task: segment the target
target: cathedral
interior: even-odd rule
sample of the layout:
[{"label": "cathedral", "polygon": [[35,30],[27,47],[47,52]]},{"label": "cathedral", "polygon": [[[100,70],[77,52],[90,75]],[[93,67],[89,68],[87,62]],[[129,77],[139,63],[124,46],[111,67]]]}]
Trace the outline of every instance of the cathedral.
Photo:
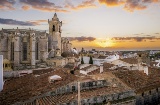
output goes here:
[{"label": "cathedral", "polygon": [[[61,55],[61,53],[71,51],[71,45],[72,45],[67,38],[62,38],[61,35],[62,30],[61,29],[62,25],[62,21],[59,21],[56,12],[51,20],[48,19],[49,29],[49,33],[47,33],[44,31],[39,31],[31,29],[18,29],[18,26],[17,29],[4,29],[0,30],[0,55],[3,55],[4,60],[8,64],[4,64],[3,67],[5,68],[9,66],[10,68],[15,69],[15,67],[19,67],[30,66],[31,68],[35,68],[38,63],[44,62],[50,57],[55,57],[58,52],[60,57]],[[52,52],[50,55],[49,53],[52,51]]]}]

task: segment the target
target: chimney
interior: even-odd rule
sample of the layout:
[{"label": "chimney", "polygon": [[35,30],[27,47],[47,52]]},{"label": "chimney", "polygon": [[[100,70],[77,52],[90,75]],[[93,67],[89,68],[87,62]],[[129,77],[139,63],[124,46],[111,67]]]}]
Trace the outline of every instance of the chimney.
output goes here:
[{"label": "chimney", "polygon": [[144,70],[144,72],[147,76],[149,74],[148,71],[148,66],[143,66]]},{"label": "chimney", "polygon": [[4,90],[3,89],[3,83],[4,85],[3,78],[3,55],[0,55],[0,91]]},{"label": "chimney", "polygon": [[104,72],[103,71],[103,64],[100,64],[100,73]]}]

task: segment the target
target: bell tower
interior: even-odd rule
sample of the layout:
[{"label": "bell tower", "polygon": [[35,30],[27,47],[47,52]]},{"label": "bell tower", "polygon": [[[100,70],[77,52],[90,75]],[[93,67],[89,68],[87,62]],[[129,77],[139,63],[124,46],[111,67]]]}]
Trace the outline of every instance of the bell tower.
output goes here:
[{"label": "bell tower", "polygon": [[60,54],[61,52],[61,31],[62,21],[60,22],[58,18],[56,13],[55,13],[52,19],[53,20],[49,20],[48,18],[49,30],[49,49],[52,50],[52,49],[56,50],[57,48],[60,49]]}]

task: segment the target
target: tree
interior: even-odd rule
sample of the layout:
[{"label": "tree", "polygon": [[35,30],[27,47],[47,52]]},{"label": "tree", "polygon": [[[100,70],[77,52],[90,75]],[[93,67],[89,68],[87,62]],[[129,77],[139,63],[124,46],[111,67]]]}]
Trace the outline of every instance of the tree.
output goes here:
[{"label": "tree", "polygon": [[89,64],[93,64],[93,60],[91,56],[90,57]]},{"label": "tree", "polygon": [[84,48],[82,46],[81,52],[84,52]]},{"label": "tree", "polygon": [[155,54],[155,56],[156,58],[160,58],[160,52],[159,52]]},{"label": "tree", "polygon": [[81,64],[84,64],[84,61],[82,56],[81,59]]}]

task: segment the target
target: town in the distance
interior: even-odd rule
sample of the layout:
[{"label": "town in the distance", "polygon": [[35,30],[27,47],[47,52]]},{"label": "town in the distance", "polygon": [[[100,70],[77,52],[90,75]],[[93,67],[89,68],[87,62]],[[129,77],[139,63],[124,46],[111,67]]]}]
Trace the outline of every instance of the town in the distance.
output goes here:
[{"label": "town in the distance", "polygon": [[0,105],[160,105],[160,50],[128,51],[101,51],[93,48],[92,50],[87,50],[82,46],[82,50],[77,50],[72,44],[68,38],[61,36],[62,30],[62,21],[60,21],[56,13],[51,19],[48,19],[48,23],[49,31],[39,31],[32,29],[22,29],[18,28],[12,29],[0,29]]}]

